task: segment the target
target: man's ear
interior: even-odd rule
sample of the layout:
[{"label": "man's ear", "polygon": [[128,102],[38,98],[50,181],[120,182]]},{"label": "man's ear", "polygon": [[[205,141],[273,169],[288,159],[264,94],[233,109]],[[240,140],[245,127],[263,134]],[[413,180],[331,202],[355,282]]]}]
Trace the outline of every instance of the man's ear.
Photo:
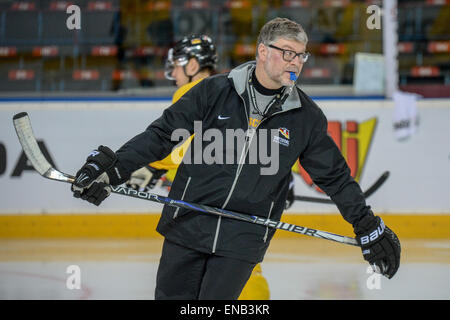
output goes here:
[{"label": "man's ear", "polygon": [[195,58],[191,58],[186,66],[186,72],[188,76],[192,76],[196,74],[200,69],[200,66],[198,62]]},{"label": "man's ear", "polygon": [[258,58],[264,61],[267,59],[268,51],[267,47],[262,43],[261,42],[258,46],[257,50],[258,52]]}]

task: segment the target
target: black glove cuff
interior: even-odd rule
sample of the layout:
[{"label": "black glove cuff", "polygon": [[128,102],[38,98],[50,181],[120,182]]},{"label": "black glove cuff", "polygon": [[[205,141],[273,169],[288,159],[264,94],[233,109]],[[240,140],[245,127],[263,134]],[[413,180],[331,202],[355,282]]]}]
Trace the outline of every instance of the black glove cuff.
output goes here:
[{"label": "black glove cuff", "polygon": [[116,186],[121,184],[125,182],[129,179],[129,175],[125,174],[126,171],[122,169],[122,168],[118,162],[116,162],[114,166],[106,170],[106,172],[109,178],[109,181],[110,185]]},{"label": "black glove cuff", "polygon": [[127,181],[128,177],[125,173],[126,171],[122,169],[118,161],[116,154],[109,148],[105,146],[101,145],[98,149],[91,152],[87,159],[87,163],[84,169],[91,171],[95,170],[107,173],[109,179],[109,183],[114,186],[119,185],[126,181]]}]

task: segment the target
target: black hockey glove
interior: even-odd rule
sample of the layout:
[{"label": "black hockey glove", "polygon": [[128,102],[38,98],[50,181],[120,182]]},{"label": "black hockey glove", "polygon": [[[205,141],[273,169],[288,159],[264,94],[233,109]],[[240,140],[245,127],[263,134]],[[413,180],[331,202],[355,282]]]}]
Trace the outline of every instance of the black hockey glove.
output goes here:
[{"label": "black hockey glove", "polygon": [[115,166],[117,159],[115,153],[107,147],[100,145],[98,149],[91,152],[82,168],[77,173],[75,177],[75,181],[72,185],[71,189],[75,198],[80,198],[98,206],[102,201],[108,197],[111,191],[110,185],[117,185],[121,183],[121,176],[118,169]]},{"label": "black hockey glove", "polygon": [[294,201],[294,184],[295,186],[294,177],[291,171],[289,186],[289,188],[288,193],[285,205],[285,210],[289,209],[292,205]]},{"label": "black hockey glove", "polygon": [[392,230],[385,226],[383,221],[380,217],[368,214],[354,225],[354,231],[356,235],[356,239],[361,247],[364,259],[369,262],[375,270],[390,279],[394,276],[398,269],[400,264],[400,259],[401,247],[399,239]]},{"label": "black hockey glove", "polygon": [[130,178],[126,183],[126,186],[139,191],[148,191],[154,188],[163,175],[168,171],[161,169],[156,169],[148,165],[133,172]]}]

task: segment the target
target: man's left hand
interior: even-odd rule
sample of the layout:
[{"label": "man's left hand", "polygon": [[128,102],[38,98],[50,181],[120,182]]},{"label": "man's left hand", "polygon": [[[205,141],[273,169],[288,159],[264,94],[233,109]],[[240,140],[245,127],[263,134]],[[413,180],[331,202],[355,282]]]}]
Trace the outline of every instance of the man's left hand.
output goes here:
[{"label": "man's left hand", "polygon": [[400,259],[401,247],[399,239],[393,231],[386,226],[380,217],[368,214],[354,225],[354,229],[358,243],[361,247],[364,259],[370,263],[376,270],[378,272],[390,279],[395,275],[400,265]]}]

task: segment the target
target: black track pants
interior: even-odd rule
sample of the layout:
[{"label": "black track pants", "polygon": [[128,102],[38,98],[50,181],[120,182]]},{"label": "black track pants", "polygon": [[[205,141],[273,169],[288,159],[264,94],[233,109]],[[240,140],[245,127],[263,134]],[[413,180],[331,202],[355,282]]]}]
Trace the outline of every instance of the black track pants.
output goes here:
[{"label": "black track pants", "polygon": [[196,299],[203,300],[209,299],[234,300],[238,298],[252,271],[256,264],[231,258],[202,253],[176,244],[165,239],[163,246],[162,254],[158,268],[155,295],[156,300],[174,299],[185,300],[192,300]]}]

